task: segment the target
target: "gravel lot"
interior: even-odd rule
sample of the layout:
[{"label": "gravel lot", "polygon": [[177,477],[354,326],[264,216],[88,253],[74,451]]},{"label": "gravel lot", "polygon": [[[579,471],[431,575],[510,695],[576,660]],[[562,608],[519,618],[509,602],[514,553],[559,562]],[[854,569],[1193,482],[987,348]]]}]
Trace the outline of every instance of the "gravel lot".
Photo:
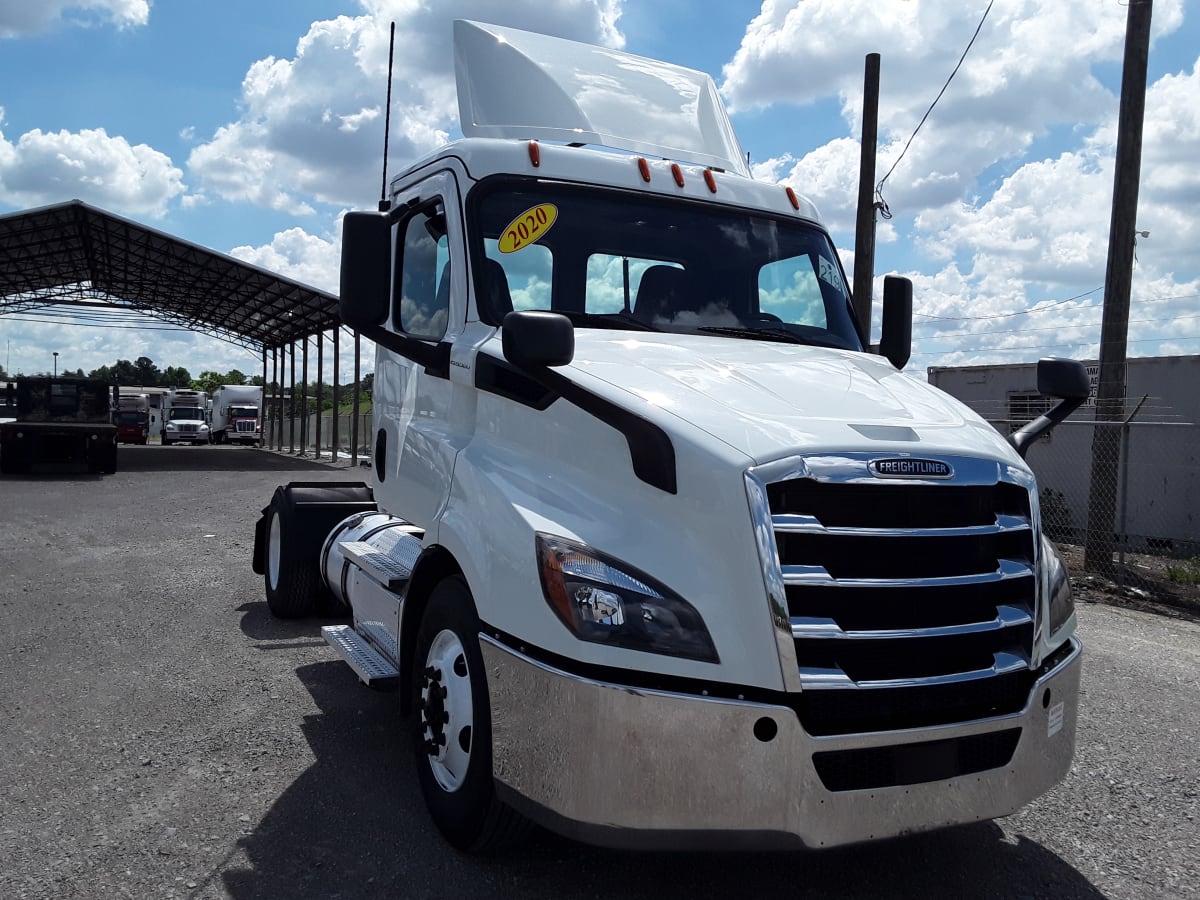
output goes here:
[{"label": "gravel lot", "polygon": [[458,855],[441,841],[424,814],[392,694],[370,692],[324,647],[317,622],[282,623],[271,620],[249,560],[255,521],[276,483],[357,478],[357,474],[244,447],[122,447],[120,473],[98,478],[67,469],[0,481],[0,898],[606,897],[659,898],[787,897],[1200,898],[1200,624],[1087,602],[1079,609],[1086,654],[1077,764],[1064,784],[1029,808],[1006,820],[851,849],[797,854],[637,854],[593,849],[543,834],[510,858],[478,860]]}]

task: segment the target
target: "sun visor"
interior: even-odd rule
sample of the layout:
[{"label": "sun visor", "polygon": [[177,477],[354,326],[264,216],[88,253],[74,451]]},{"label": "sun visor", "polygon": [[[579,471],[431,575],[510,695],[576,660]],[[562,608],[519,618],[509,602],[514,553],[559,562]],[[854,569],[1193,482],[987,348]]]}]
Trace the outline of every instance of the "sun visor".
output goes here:
[{"label": "sun visor", "polygon": [[749,177],[748,165],[712,77],[705,73],[610,49],[489,24],[458,20],[454,21],[454,53],[461,128],[465,137],[538,139],[597,145],[719,168]]}]

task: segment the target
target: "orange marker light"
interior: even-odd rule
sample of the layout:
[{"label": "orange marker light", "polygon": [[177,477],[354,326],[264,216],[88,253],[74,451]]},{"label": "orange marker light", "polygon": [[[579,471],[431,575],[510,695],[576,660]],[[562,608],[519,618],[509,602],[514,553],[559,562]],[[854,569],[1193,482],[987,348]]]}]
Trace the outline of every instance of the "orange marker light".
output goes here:
[{"label": "orange marker light", "polygon": [[639,171],[644,181],[649,183],[651,179],[651,173],[648,161],[644,158],[639,158],[637,161]]},{"label": "orange marker light", "polygon": [[677,185],[682,188],[685,183],[682,171],[679,165],[675,163],[672,163],[671,167],[671,171]]},{"label": "orange marker light", "polygon": [[794,191],[791,187],[786,187],[786,194],[793,208],[798,211],[800,207],[798,198]]},{"label": "orange marker light", "polygon": [[536,140],[530,140],[528,146],[528,150],[530,161],[535,168],[540,166],[540,148]]},{"label": "orange marker light", "polygon": [[711,170],[705,168],[704,173],[704,180],[711,193],[716,193],[717,188],[714,176]]}]

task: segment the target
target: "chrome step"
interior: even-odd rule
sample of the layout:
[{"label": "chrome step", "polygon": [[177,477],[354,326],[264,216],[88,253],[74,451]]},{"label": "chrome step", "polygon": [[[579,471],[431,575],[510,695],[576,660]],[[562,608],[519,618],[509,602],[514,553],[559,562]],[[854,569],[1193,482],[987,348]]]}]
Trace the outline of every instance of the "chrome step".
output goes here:
[{"label": "chrome step", "polygon": [[380,551],[369,543],[361,541],[339,542],[338,546],[344,557],[389,590],[395,591],[404,586],[411,576],[411,569],[394,557]]},{"label": "chrome step", "polygon": [[322,636],[355,672],[363,683],[372,687],[382,687],[398,684],[399,673],[396,667],[373,647],[349,625],[335,625],[321,627]]}]

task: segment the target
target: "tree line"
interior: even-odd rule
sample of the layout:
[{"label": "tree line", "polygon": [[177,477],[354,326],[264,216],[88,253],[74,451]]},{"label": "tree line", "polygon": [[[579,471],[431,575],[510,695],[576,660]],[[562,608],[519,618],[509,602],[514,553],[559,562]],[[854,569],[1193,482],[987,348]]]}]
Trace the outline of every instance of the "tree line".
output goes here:
[{"label": "tree line", "polygon": [[[81,377],[96,378],[121,387],[155,387],[197,390],[211,395],[221,385],[244,385],[265,386],[262,375],[249,376],[235,368],[223,373],[205,370],[193,378],[187,368],[170,366],[160,369],[150,358],[143,356],[133,361],[122,359],[110,365],[101,366],[86,373],[82,368],[58,372],[60,377]],[[311,381],[306,386],[299,381],[296,385],[296,399],[307,393],[309,412],[315,411],[318,387],[322,396],[322,409],[332,409],[333,385],[323,381]],[[361,403],[370,404],[373,385],[373,373],[364,376],[357,386]],[[339,399],[343,406],[353,403],[355,384],[339,384]],[[267,395],[279,395],[279,385],[273,381],[265,384]],[[0,381],[9,380],[13,377],[0,366]],[[291,384],[284,382],[284,394],[290,396]],[[39,375],[50,376],[49,371]]]}]

